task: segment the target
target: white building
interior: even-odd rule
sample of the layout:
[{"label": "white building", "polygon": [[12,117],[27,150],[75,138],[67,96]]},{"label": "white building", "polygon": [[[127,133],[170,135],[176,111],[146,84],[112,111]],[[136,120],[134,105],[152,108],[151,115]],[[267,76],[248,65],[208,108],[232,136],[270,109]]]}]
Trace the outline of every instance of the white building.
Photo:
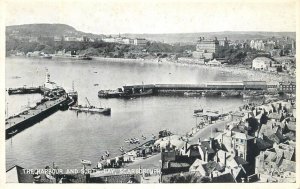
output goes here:
[{"label": "white building", "polygon": [[140,46],[146,45],[147,41],[146,39],[142,38],[135,38],[134,41],[134,45],[142,45]]},{"label": "white building", "polygon": [[102,38],[102,41],[109,43],[115,43],[116,41],[116,39],[112,37],[105,37],[107,38]]},{"label": "white building", "polygon": [[269,66],[270,68],[273,62],[270,58],[264,57],[256,57],[258,58],[253,59],[252,64],[252,69],[259,70],[268,70]]}]

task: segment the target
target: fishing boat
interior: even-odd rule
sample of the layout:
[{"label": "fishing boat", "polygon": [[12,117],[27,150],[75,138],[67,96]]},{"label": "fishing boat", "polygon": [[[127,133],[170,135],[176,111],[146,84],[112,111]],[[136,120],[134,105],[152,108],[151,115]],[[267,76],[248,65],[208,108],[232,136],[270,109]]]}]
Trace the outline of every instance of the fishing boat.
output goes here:
[{"label": "fishing boat", "polygon": [[85,112],[96,113],[100,113],[106,115],[110,115],[111,113],[111,108],[100,108],[92,106],[83,106],[79,105],[77,106],[70,106],[69,109],[72,110],[80,111]]},{"label": "fishing boat", "polygon": [[101,107],[99,108],[91,105],[86,96],[86,101],[88,102],[89,106],[84,106],[80,105],[70,106],[69,109],[72,110],[80,111],[85,112],[96,113],[100,113],[106,115],[110,115],[111,113],[111,108],[103,108]]},{"label": "fishing boat", "polygon": [[87,160],[81,160],[81,163],[84,165],[91,165],[91,161]]},{"label": "fishing boat", "polygon": [[143,140],[146,140],[146,138],[143,134],[142,136]]}]

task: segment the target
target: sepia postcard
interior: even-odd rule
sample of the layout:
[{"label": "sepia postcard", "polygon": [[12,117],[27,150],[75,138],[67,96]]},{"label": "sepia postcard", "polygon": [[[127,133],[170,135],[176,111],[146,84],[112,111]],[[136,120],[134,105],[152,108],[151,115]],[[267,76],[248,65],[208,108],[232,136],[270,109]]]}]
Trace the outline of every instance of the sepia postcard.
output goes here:
[{"label": "sepia postcard", "polygon": [[216,0],[166,0],[156,1],[136,0],[114,1],[94,0],[2,0],[1,61],[1,89],[2,150],[1,183],[5,188],[25,186],[17,183],[27,183],[26,188],[36,184],[87,184],[93,187],[106,187],[100,184],[122,187],[126,184],[143,184],[148,187],[155,183],[159,187],[179,187],[272,188],[276,187],[299,188],[299,169],[296,133],[296,78],[297,30],[299,14],[299,1],[293,0],[260,1]]}]

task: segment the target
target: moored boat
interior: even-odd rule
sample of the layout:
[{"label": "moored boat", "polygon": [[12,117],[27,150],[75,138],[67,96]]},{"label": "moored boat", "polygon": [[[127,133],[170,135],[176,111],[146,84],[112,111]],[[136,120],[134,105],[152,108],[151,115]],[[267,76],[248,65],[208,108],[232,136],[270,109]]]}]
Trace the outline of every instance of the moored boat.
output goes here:
[{"label": "moored boat", "polygon": [[78,59],[81,60],[92,60],[92,57],[91,57],[87,55],[82,55],[78,56]]},{"label": "moored boat", "polygon": [[83,112],[98,113],[106,115],[110,115],[111,113],[111,108],[99,108],[92,106],[83,106],[80,105],[76,106],[70,106],[69,109],[72,110],[81,111]]},{"label": "moored boat", "polygon": [[87,160],[81,160],[81,163],[84,165],[91,165],[91,161]]},{"label": "moored boat", "polygon": [[201,113],[203,112],[203,108],[198,109],[194,110],[194,114]]}]

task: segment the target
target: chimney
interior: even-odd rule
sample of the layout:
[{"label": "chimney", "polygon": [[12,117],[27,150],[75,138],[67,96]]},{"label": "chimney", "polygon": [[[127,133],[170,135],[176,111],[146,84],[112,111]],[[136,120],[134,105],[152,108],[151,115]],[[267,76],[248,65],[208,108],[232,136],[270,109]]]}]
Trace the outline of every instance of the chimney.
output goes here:
[{"label": "chimney", "polygon": [[201,138],[198,138],[198,143],[201,144]]},{"label": "chimney", "polygon": [[214,138],[212,137],[210,137],[210,148],[213,149],[214,145],[213,146]]},{"label": "chimney", "polygon": [[171,168],[170,167],[170,161],[167,161],[167,169]]},{"label": "chimney", "polygon": [[186,141],[185,143],[185,154],[187,151],[187,147],[188,143]]},{"label": "chimney", "polygon": [[226,167],[227,160],[226,156],[226,152],[224,152],[224,162],[223,162]]}]

